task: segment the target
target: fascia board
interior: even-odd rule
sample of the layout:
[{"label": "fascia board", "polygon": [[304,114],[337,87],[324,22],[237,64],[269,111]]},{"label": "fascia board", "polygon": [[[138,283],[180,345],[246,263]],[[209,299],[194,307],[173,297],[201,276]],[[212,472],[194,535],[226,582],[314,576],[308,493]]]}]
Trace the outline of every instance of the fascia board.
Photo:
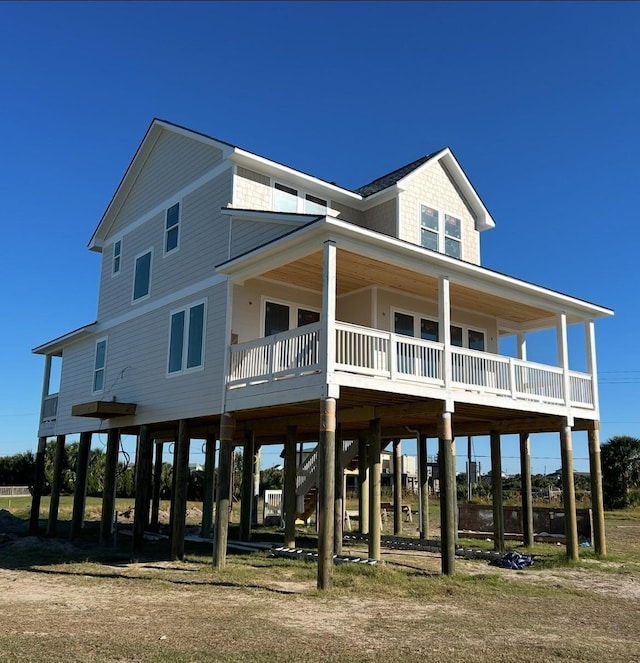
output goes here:
[{"label": "fascia board", "polygon": [[229,156],[230,160],[239,165],[258,168],[260,171],[273,177],[282,177],[293,183],[297,183],[304,188],[310,186],[325,192],[328,198],[353,205],[362,201],[362,196],[351,191],[289,167],[236,147]]},{"label": "fascia board", "polygon": [[362,211],[367,211],[372,208],[396,197],[400,193],[406,190],[406,187],[400,183],[396,183],[368,197],[364,198],[359,208]]},{"label": "fascia board", "polygon": [[61,351],[64,346],[83,339],[94,334],[97,328],[97,324],[95,322],[82,327],[50,341],[37,347],[32,349],[32,354],[37,354],[46,355]]}]

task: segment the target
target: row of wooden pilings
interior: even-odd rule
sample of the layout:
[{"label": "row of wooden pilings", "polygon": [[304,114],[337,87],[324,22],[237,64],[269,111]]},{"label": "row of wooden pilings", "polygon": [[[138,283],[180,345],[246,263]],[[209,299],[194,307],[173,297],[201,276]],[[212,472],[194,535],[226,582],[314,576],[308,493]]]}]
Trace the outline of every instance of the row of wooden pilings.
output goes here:
[{"label": "row of wooden pilings", "polygon": [[[318,449],[318,587],[325,590],[332,586],[333,553],[342,553],[344,498],[341,436],[336,421],[336,399],[328,398],[321,401]],[[205,454],[205,481],[202,534],[209,537],[212,528],[215,439],[220,440],[213,534],[213,566],[222,570],[226,561],[231,493],[235,420],[232,414],[222,414],[218,436],[207,436]],[[367,432],[358,437],[360,532],[368,534],[368,556],[373,559],[381,559],[381,419],[372,419]],[[145,529],[158,529],[163,442],[156,442],[155,466],[153,462],[153,440],[149,426],[142,425],[139,431],[135,469],[135,502],[132,546],[134,554],[142,552]],[[451,413],[443,411],[438,420],[438,448],[440,483],[441,568],[444,574],[455,573],[455,546],[457,537],[455,459]],[[190,421],[180,420],[175,441],[170,522],[171,554],[174,559],[182,559],[184,555],[190,434]],[[575,504],[571,428],[565,424],[560,431],[567,556],[578,560],[578,543]],[[112,544],[120,431],[115,428],[108,430],[100,534],[100,545]],[[288,425],[285,442],[284,513],[284,546],[295,547],[297,427]],[[598,425],[588,431],[595,550],[598,555],[606,555]],[[255,483],[257,448],[253,433],[247,432],[245,442],[245,459],[242,484],[241,540],[249,541],[252,522],[256,522]],[[496,550],[504,550],[505,535],[503,509],[500,432],[490,431],[493,490],[494,544]],[[79,444],[70,538],[77,538],[83,524],[91,433],[81,433]],[[520,434],[524,545],[531,546],[534,540],[529,435]],[[57,436],[47,535],[55,537],[59,504],[65,437]],[[420,536],[429,538],[426,436],[418,437],[419,480],[421,485]],[[44,473],[45,438],[39,438],[30,524],[30,531],[37,534]],[[394,445],[394,487],[400,487],[400,448],[398,440]],[[401,490],[396,489],[394,503],[395,533],[401,520]]]}]

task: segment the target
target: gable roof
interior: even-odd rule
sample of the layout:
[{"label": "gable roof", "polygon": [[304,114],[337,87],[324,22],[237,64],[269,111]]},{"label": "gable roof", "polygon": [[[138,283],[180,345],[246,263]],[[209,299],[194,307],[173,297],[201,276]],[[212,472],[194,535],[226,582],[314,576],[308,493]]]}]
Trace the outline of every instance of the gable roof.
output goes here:
[{"label": "gable roof", "polygon": [[165,120],[154,118],[148,128],[94,232],[89,242],[89,249],[100,251],[115,218],[131,191],[150,154],[162,132],[166,130],[206,143],[223,151],[223,158],[229,158],[236,163],[246,165],[259,164],[262,170],[266,169],[273,174],[277,173],[320,186],[330,191],[333,197],[358,207],[358,202],[371,199],[376,193],[385,196],[382,192],[396,185],[402,190],[403,181],[436,161],[440,161],[476,218],[476,229],[480,231],[494,227],[495,224],[483,202],[461,167],[449,147],[431,153],[382,176],[363,186],[352,190],[285,165],[239,147],[233,144]]}]

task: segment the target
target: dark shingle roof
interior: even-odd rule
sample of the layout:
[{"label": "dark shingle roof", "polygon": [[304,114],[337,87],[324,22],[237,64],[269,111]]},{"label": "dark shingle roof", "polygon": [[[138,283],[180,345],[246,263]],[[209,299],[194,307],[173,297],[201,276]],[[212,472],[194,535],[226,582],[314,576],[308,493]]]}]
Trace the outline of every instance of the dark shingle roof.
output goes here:
[{"label": "dark shingle roof", "polygon": [[367,184],[359,188],[353,191],[365,197],[370,196],[391,186],[409,174],[443,150],[438,150],[415,161],[378,178]]}]

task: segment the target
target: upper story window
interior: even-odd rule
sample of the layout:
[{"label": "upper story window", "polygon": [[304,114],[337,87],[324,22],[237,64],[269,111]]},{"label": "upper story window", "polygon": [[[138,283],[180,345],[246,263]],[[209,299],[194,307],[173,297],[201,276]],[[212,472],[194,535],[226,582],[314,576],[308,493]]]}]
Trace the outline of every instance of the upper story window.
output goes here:
[{"label": "upper story window", "polygon": [[170,319],[169,353],[168,360],[168,374],[175,374],[194,369],[203,368],[204,356],[205,301],[172,312]]},{"label": "upper story window", "polygon": [[290,212],[298,212],[298,190],[276,182],[274,185],[274,192],[273,199],[275,211]]},{"label": "upper story window", "polygon": [[312,194],[303,192],[275,181],[273,192],[273,207],[275,211],[323,215],[327,213],[328,201]]},{"label": "upper story window", "polygon": [[104,391],[104,379],[106,362],[107,338],[96,341],[93,379],[93,387],[92,391],[96,393]]},{"label": "upper story window", "polygon": [[148,250],[135,258],[134,274],[133,295],[133,302],[141,300],[149,296],[150,292],[151,278],[152,254],[152,250]]},{"label": "upper story window", "polygon": [[317,214],[322,215],[326,214],[327,210],[327,201],[318,197],[314,196],[310,194],[306,194],[305,199],[305,213],[312,214]]},{"label": "upper story window", "polygon": [[179,248],[180,210],[180,203],[177,203],[167,209],[166,214],[165,232],[164,253],[167,254]]},{"label": "upper story window", "polygon": [[420,204],[420,218],[421,246],[457,258],[461,258],[461,233],[462,223],[461,219],[429,205]]},{"label": "upper story window", "polygon": [[121,262],[122,240],[117,240],[113,245],[112,268],[112,275],[116,275],[120,272]]}]

